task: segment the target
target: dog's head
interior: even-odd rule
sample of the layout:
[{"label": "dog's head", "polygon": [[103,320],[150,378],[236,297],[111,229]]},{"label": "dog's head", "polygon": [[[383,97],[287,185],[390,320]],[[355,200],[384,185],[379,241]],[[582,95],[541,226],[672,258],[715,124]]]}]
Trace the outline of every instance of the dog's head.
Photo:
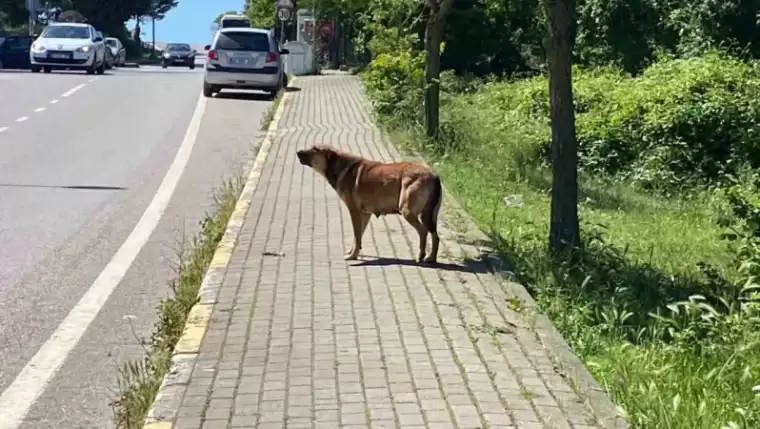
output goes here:
[{"label": "dog's head", "polygon": [[296,153],[299,161],[302,165],[310,167],[320,174],[324,175],[329,165],[331,160],[335,158],[337,154],[336,150],[329,146],[324,144],[316,144],[306,149],[298,150]]}]

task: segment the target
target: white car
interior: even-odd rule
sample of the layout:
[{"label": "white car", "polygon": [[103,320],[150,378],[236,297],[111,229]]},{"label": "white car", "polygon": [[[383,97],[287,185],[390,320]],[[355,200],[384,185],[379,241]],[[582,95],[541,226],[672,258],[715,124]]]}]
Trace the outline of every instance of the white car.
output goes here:
[{"label": "white car", "polygon": [[46,74],[55,69],[65,69],[84,70],[89,74],[103,74],[106,68],[105,45],[102,38],[94,27],[88,24],[76,23],[50,23],[31,46],[30,55],[31,71],[36,73],[43,69]]},{"label": "white car", "polygon": [[114,58],[114,65],[118,67],[123,66],[126,62],[126,51],[124,46],[118,38],[110,37],[106,37],[104,40],[105,45],[110,48]]},{"label": "white car", "polygon": [[219,30],[216,34],[212,43],[206,46],[207,56],[204,79],[203,90],[204,97],[210,97],[224,89],[249,89],[267,91],[274,98],[279,91],[286,86],[286,77],[283,66],[282,55],[290,54],[287,49],[279,49],[273,31],[264,29],[232,27]]}]

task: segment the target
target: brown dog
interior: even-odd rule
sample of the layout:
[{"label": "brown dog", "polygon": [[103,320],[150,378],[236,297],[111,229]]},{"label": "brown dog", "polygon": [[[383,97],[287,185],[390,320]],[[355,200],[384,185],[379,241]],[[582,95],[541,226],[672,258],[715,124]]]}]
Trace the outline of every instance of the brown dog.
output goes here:
[{"label": "brown dog", "polygon": [[[401,214],[419,233],[420,243],[417,262],[436,262],[439,245],[439,237],[437,231],[437,219],[442,199],[442,188],[440,178],[427,164],[416,162],[383,163],[356,156],[322,144],[318,144],[307,149],[296,151],[300,163],[311,168],[326,178],[329,184],[337,193],[348,209],[351,217],[354,236],[353,246],[346,255],[345,260],[353,260],[357,259],[362,246],[361,240],[372,215]],[[432,245],[431,254],[425,259],[428,231],[432,236]]]}]

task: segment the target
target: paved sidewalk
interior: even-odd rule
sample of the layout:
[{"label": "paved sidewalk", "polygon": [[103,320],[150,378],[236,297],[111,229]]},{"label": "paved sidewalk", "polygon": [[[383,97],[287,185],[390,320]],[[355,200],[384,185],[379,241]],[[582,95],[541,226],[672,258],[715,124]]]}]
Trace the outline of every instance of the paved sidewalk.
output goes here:
[{"label": "paved sidewalk", "polygon": [[179,429],[256,428],[429,428],[433,429],[518,428],[588,429],[601,427],[556,368],[533,331],[526,327],[522,317],[509,309],[499,285],[483,263],[471,262],[463,266],[462,249],[452,238],[455,233],[443,226],[439,269],[419,267],[411,263],[417,236],[399,216],[373,218],[366,235],[363,261],[343,262],[343,254],[350,242],[350,222],[337,197],[325,180],[297,162],[295,151],[320,140],[375,159],[388,160],[401,158],[373,126],[357,77],[350,76],[301,77],[294,85],[301,91],[288,93],[282,118],[218,296],[211,318],[172,427]]}]

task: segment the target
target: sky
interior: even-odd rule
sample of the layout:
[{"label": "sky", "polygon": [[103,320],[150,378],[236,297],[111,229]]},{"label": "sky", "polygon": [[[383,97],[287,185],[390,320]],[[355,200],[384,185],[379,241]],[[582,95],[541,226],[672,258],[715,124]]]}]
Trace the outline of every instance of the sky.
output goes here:
[{"label": "sky", "polygon": [[[156,41],[196,44],[204,44],[209,43],[213,35],[211,28],[214,20],[218,14],[232,10],[242,10],[245,0],[179,0],[178,6],[169,12],[163,20],[156,22]],[[142,41],[152,41],[152,26],[149,20],[141,24]],[[126,23],[128,28],[132,32],[136,23],[132,20]]]}]

